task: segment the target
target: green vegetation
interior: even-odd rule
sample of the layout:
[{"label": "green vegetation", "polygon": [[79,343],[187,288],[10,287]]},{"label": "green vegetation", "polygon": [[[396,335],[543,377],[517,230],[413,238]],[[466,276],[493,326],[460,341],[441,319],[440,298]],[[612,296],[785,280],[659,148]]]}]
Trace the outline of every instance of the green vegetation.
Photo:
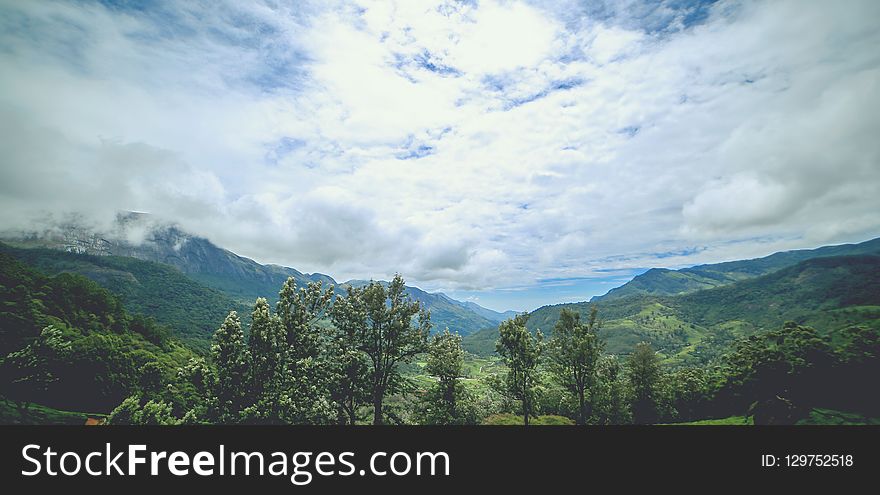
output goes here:
[{"label": "green vegetation", "polygon": [[[522,418],[512,414],[505,413],[503,414],[495,414],[488,417],[483,421],[482,425],[503,425],[507,426],[518,425],[523,425]],[[574,421],[567,417],[552,415],[542,415],[531,418],[530,425],[553,425],[557,426],[562,425],[573,425]]]},{"label": "green vegetation", "polygon": [[495,344],[499,337],[497,325],[492,327],[483,329],[469,335],[462,336],[462,345],[465,350],[475,355],[487,357],[495,355]]},{"label": "green vegetation", "polygon": [[750,425],[754,424],[753,418],[744,416],[732,416],[727,418],[713,419],[708,419],[688,422],[680,423],[675,423],[679,425],[733,425],[735,426]]},{"label": "green vegetation", "polygon": [[586,424],[587,419],[592,415],[593,399],[596,395],[598,366],[604,344],[595,333],[599,327],[597,311],[594,307],[586,323],[580,323],[580,314],[564,309],[560,314],[560,318],[555,326],[547,350],[549,370],[563,387],[578,400],[578,424]]},{"label": "green vegetation", "polygon": [[[354,284],[344,293],[319,281],[300,286],[292,275],[283,282],[274,304],[261,297],[239,318],[240,303],[195,283],[173,269],[129,259],[34,251],[25,253],[4,247],[0,253],[0,412],[5,423],[84,422],[86,414],[64,411],[97,411],[111,424],[366,424],[876,424],[880,413],[880,399],[856,385],[880,373],[880,295],[876,292],[880,255],[816,256],[765,274],[752,276],[718,287],[674,296],[637,294],[602,301],[546,307],[464,337],[447,330],[431,335],[433,317],[399,276],[389,283]],[[210,304],[228,304],[208,348],[205,338],[179,329],[209,316],[204,307],[176,321],[200,295],[221,296]],[[164,282],[183,300],[150,305]],[[168,323],[131,311],[134,306],[160,311]],[[88,274],[119,292],[119,296],[74,272]],[[21,257],[56,274],[52,277],[15,259]],[[759,273],[746,262],[737,273]],[[545,341],[541,329],[553,329]]]},{"label": "green vegetation", "polygon": [[0,294],[3,302],[0,308],[0,376],[1,394],[8,400],[15,402],[18,412],[15,421],[29,421],[32,404],[39,404],[63,410],[107,412],[138,387],[144,366],[154,365],[167,381],[178,368],[194,356],[193,352],[171,337],[169,329],[148,318],[126,312],[117,298],[93,282],[83,277],[65,273],[50,278],[0,252]]},{"label": "green vegetation", "polygon": [[591,302],[596,303],[636,295],[647,295],[664,296],[679,295],[722,286],[771,273],[807,260],[825,257],[860,255],[880,255],[880,238],[853,245],[851,244],[824,247],[812,250],[802,250],[782,252],[758,259],[735,261],[697,266],[680,270],[651,269],[620,287],[611,290],[606,295],[593,298]]},{"label": "green vegetation", "polygon": [[820,408],[816,408],[811,410],[807,416],[795,423],[799,425],[880,425],[880,417],[876,417],[870,418],[858,413],[851,413]]},{"label": "green vegetation", "polygon": [[92,280],[117,296],[127,311],[150,316],[163,325],[172,326],[177,337],[199,352],[207,352],[212,334],[217,324],[230,309],[246,312],[246,306],[237,302],[231,297],[192,280],[171,266],[132,258],[115,256],[94,256],[47,249],[17,249],[0,243],[0,252],[11,256],[49,275],[65,273],[79,274]]},{"label": "green vegetation", "polygon": [[[499,320],[490,319],[487,315],[495,312],[480,307],[477,312],[466,304],[451,299],[441,293],[428,293],[418,288],[407,286],[404,292],[411,301],[416,302],[431,313],[432,328],[442,331],[447,328],[454,330],[464,337],[484,328],[497,328]],[[342,287],[363,288],[371,282],[359,280],[345,282]],[[375,282],[384,286],[389,287],[390,282]],[[490,344],[494,350],[494,341]],[[345,295],[340,290],[340,294]]]},{"label": "green vegetation", "polygon": [[[678,296],[658,296],[636,295],[599,301],[595,305],[603,316],[603,327],[598,333],[607,343],[607,351],[616,354],[629,354],[638,342],[650,342],[659,352],[666,363],[676,366],[704,366],[719,358],[735,339],[767,331],[790,320],[819,329],[832,338],[842,330],[852,326],[880,329],[880,291],[876,291],[876,282],[880,277],[880,257],[872,255],[829,256],[810,259],[768,274],[733,283],[725,286]],[[584,318],[588,317],[591,306],[588,302],[542,307],[532,313],[528,325],[530,330],[553,328],[563,308],[576,311]],[[483,350],[481,339],[489,337],[487,333],[464,341],[468,349]]]},{"label": "green vegetation", "polygon": [[536,387],[540,381],[540,375],[538,369],[544,348],[542,335],[539,330],[534,336],[527,331],[526,324],[529,315],[519,315],[511,319],[502,322],[499,328],[500,337],[496,345],[497,352],[501,357],[507,369],[504,379],[498,381],[496,389],[510,400],[519,402],[524,424],[528,426],[530,418],[534,411]]},{"label": "green vegetation", "polygon": [[35,404],[30,406],[24,414],[15,404],[14,401],[8,400],[4,398],[0,398],[0,421],[4,424],[50,424],[73,425],[84,425],[89,418],[100,421],[106,417],[106,414],[74,412],[55,409]]}]

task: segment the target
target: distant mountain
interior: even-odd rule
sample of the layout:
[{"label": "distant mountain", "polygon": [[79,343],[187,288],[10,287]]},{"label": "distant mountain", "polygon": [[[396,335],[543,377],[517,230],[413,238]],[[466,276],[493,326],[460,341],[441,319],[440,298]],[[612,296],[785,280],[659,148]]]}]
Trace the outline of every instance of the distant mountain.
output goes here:
[{"label": "distant mountain", "polygon": [[[574,310],[585,316],[595,304],[604,323],[601,333],[608,345],[608,352],[627,354],[637,342],[648,341],[668,357],[683,364],[704,362],[719,354],[726,343],[736,338],[776,328],[789,320],[814,327],[821,332],[831,334],[848,326],[861,324],[880,329],[880,256],[873,255],[815,257],[769,273],[714,288],[673,296],[634,293],[629,296],[605,299],[599,301],[545,306],[533,312],[528,322],[529,329],[550,332],[563,308]],[[486,336],[473,336],[485,340]]]},{"label": "distant mountain", "polygon": [[491,321],[498,323],[516,316],[518,312],[510,310],[503,312],[498,312],[481,306],[471,301],[460,301],[450,298],[442,293],[437,293],[437,295],[444,297],[451,303],[456,304],[473,312]]},{"label": "distant mountain", "polygon": [[[47,252],[33,253],[32,260],[40,259],[45,269],[52,273],[65,270],[83,274],[127,300],[131,309],[153,315],[162,321],[167,315],[162,293],[148,294],[133,285],[128,287],[124,281],[142,280],[147,272],[163,277],[171,277],[169,270],[154,270],[146,265],[129,263],[123,260],[134,259],[176,268],[175,273],[185,275],[168,284],[178,286],[181,278],[187,278],[196,285],[187,289],[187,294],[197,294],[200,290],[213,289],[227,298],[221,303],[226,306],[218,321],[214,321],[215,308],[204,308],[212,318],[197,318],[198,326],[187,323],[181,332],[194,335],[205,325],[213,331],[229,310],[249,308],[257,297],[265,297],[274,302],[283,283],[292,276],[300,287],[312,282],[321,282],[326,286],[335,285],[338,293],[342,293],[342,287],[329,275],[303,273],[291,268],[275,265],[263,265],[217,246],[207,239],[189,234],[172,225],[160,224],[146,214],[128,213],[120,216],[113,232],[101,233],[73,224],[46,231],[4,236],[4,241],[16,248],[41,248],[70,253],[71,258],[66,260],[54,259]],[[414,287],[408,287],[408,294],[431,311],[434,328],[440,330],[446,328],[464,335],[489,327],[496,326],[504,314],[495,312],[471,303],[456,301],[443,294],[431,294]],[[91,256],[76,260],[77,268],[57,268],[71,261],[77,255]],[[127,241],[132,231],[139,232],[140,242]],[[215,294],[203,297],[220,305]],[[154,312],[138,305],[157,307]],[[362,280],[347,283],[367,283]],[[134,275],[129,270],[141,271]]]},{"label": "distant mountain", "polygon": [[880,237],[863,243],[828,246],[810,250],[797,250],[776,253],[762,258],[713,264],[705,264],[679,270],[656,268],[651,269],[618,288],[612,289],[604,295],[592,297],[591,302],[605,301],[637,294],[650,295],[678,295],[726,285],[767,274],[798,263],[805,260],[822,257],[870,254],[880,254]]},{"label": "distant mountain", "polygon": [[[442,331],[447,328],[454,333],[458,333],[463,336],[471,334],[482,329],[498,326],[498,320],[484,316],[470,308],[474,305],[481,310],[497,315],[501,314],[471,303],[471,307],[466,303],[452,299],[441,293],[429,293],[416,287],[406,286],[406,293],[413,300],[419,302],[430,311],[434,331]],[[341,287],[349,286],[362,287],[370,282],[363,280],[351,280],[341,284]],[[380,281],[383,285],[387,286],[388,282]]]},{"label": "distant mountain", "polygon": [[[258,297],[275,298],[285,280],[292,275],[300,286],[313,281],[322,281],[325,285],[335,283],[331,277],[321,274],[304,274],[294,269],[275,265],[262,265],[252,260],[218,247],[206,239],[189,234],[172,225],[157,224],[147,215],[130,213],[120,216],[114,232],[98,233],[76,225],[65,225],[58,229],[46,232],[32,233],[5,240],[9,243],[21,247],[42,247],[80,254],[103,256],[109,255],[127,257],[170,265],[197,281],[244,301],[252,301]],[[126,241],[133,229],[143,231],[143,238],[138,242]]]}]

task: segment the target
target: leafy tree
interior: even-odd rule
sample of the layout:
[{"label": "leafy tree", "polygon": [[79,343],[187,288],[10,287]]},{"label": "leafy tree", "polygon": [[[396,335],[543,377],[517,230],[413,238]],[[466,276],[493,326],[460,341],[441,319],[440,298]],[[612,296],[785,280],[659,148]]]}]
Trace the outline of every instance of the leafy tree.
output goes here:
[{"label": "leafy tree", "polygon": [[181,422],[173,415],[172,406],[161,400],[150,400],[144,405],[139,413],[135,415],[135,424],[144,425],[176,425]]},{"label": "leafy tree", "polygon": [[443,333],[434,336],[429,343],[425,371],[437,379],[437,384],[429,389],[424,402],[423,421],[430,424],[466,424],[476,422],[474,417],[475,411],[473,398],[460,381],[463,376],[464,352],[461,346],[461,337],[457,334],[451,334],[447,328]]},{"label": "leafy tree", "polygon": [[368,377],[369,367],[367,356],[361,350],[360,338],[362,326],[366,320],[365,310],[356,298],[338,296],[330,312],[332,326],[328,331],[328,344],[326,349],[329,365],[330,396],[337,408],[337,423],[356,425],[358,408],[370,400],[370,381]]},{"label": "leafy tree", "polygon": [[107,418],[106,423],[112,425],[129,425],[136,424],[135,419],[139,415],[141,407],[139,395],[132,395],[123,400],[111,413]]},{"label": "leafy tree", "polygon": [[329,314],[333,297],[333,286],[323,291],[321,282],[311,282],[304,288],[297,289],[294,277],[289,277],[280,291],[276,312],[284,327],[288,347],[287,364],[289,371],[287,387],[291,405],[288,415],[288,420],[300,423],[324,423],[334,416],[334,409],[329,398],[330,376],[332,364],[327,354],[322,347],[322,332],[318,322]]},{"label": "leafy tree", "polygon": [[627,363],[629,383],[632,395],[632,407],[633,421],[637,424],[650,424],[656,421],[658,414],[657,408],[658,392],[662,372],[659,358],[649,343],[643,342],[637,344]]},{"label": "leafy tree", "polygon": [[789,423],[794,422],[810,403],[828,393],[828,389],[840,385],[829,379],[836,359],[827,339],[819,335],[816,330],[788,321],[779,329],[737,341],[733,352],[726,357],[729,373],[729,386],[734,388],[748,402],[753,400],[752,413],[756,413],[755,422]]},{"label": "leafy tree", "polygon": [[59,379],[52,370],[55,364],[65,359],[70,352],[71,344],[63,336],[59,329],[50,325],[43,329],[39,336],[23,349],[10,353],[3,361],[4,375],[9,382],[4,385],[7,389],[12,391],[22,417],[25,417],[35,394],[45,393],[51,384]]},{"label": "leafy tree", "polygon": [[171,329],[167,326],[158,324],[154,318],[137,314],[131,316],[128,325],[130,330],[143,335],[146,340],[168,351],[168,345],[171,338]]},{"label": "leafy tree", "polygon": [[216,367],[216,386],[214,392],[216,399],[216,420],[223,424],[234,423],[240,421],[240,412],[245,407],[249,385],[248,371],[250,359],[250,355],[246,345],[240,320],[236,312],[232,310],[214,335],[211,350],[212,359]]},{"label": "leafy tree", "polygon": [[410,362],[413,357],[425,351],[430,330],[430,314],[421,308],[419,303],[411,301],[405,293],[405,285],[401,275],[396,275],[386,289],[381,283],[373,282],[360,289],[349,288],[347,298],[349,304],[343,308],[352,312],[342,318],[356,330],[359,349],[367,355],[369,360],[369,380],[373,405],[373,422],[378,425],[384,423],[383,406],[386,394],[398,391],[402,385],[399,364]]},{"label": "leafy tree", "polygon": [[543,337],[539,330],[533,337],[526,327],[528,314],[522,314],[503,322],[499,327],[499,339],[496,344],[496,351],[502,358],[508,369],[506,376],[503,383],[502,391],[514,400],[519,401],[521,405],[524,425],[529,425],[529,417],[533,411],[534,390],[538,379],[538,367],[543,348]]},{"label": "leafy tree", "polygon": [[598,412],[598,419],[601,424],[624,424],[630,421],[630,414],[627,404],[626,386],[620,363],[615,355],[601,357],[597,369],[597,381],[596,408]]},{"label": "leafy tree", "polygon": [[676,420],[685,421],[692,421],[704,417],[702,413],[706,403],[711,399],[709,390],[710,384],[710,379],[706,370],[702,368],[683,368],[677,370],[670,375],[671,394],[672,406],[675,411]]},{"label": "leafy tree", "polygon": [[286,334],[287,343],[290,347],[290,355],[294,362],[305,358],[318,356],[321,334],[320,328],[316,324],[327,312],[331,305],[333,297],[333,285],[323,291],[321,282],[310,283],[304,288],[297,289],[294,277],[288,277],[279,293],[279,300],[276,306],[276,313],[281,318]]},{"label": "leafy tree", "polygon": [[289,376],[289,348],[283,323],[278,315],[271,314],[268,302],[265,298],[258,298],[254,307],[248,343],[250,359],[250,405],[242,413],[250,422],[268,423],[282,423],[290,404],[290,396],[286,392]]},{"label": "leafy tree", "polygon": [[[183,424],[201,424],[223,422],[219,421],[218,402],[219,384],[217,378],[217,371],[202,358],[191,358],[186,365],[178,368],[176,378],[174,382],[175,402],[183,413]],[[225,423],[232,423],[239,419],[237,409],[234,415],[225,412],[232,417]]]},{"label": "leafy tree", "polygon": [[140,367],[140,372],[139,387],[142,393],[147,396],[154,396],[160,393],[163,387],[163,367],[156,361],[149,361]]},{"label": "leafy tree", "polygon": [[149,400],[145,402],[142,395],[132,395],[124,400],[120,405],[115,408],[107,418],[107,424],[116,425],[176,425],[182,422],[174,416],[171,405],[161,400]]},{"label": "leafy tree", "polygon": [[596,333],[600,325],[597,316],[597,309],[592,307],[587,323],[581,323],[579,313],[566,309],[562,310],[547,346],[549,370],[562,386],[578,399],[578,424],[585,424],[592,413],[595,390],[597,365],[604,346],[603,342]]}]

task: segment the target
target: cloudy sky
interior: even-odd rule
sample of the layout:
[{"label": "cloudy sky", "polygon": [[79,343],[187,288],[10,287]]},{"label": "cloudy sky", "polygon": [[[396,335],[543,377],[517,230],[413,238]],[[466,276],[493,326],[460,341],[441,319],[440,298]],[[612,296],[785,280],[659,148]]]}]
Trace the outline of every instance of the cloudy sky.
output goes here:
[{"label": "cloudy sky", "polygon": [[532,309],[542,304],[586,300],[653,266],[675,267],[765,255],[779,250],[865,240],[880,235],[880,1],[824,1],[463,1],[63,2],[0,0],[0,229],[20,229],[76,211],[95,225],[105,225],[120,210],[147,211],[245,256],[338,278],[386,278],[399,271],[410,283],[498,309]]}]

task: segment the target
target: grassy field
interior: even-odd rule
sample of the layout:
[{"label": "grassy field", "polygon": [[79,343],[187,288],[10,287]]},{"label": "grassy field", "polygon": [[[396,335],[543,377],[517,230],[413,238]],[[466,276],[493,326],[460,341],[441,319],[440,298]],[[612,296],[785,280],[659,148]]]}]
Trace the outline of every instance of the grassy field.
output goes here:
[{"label": "grassy field", "polygon": [[746,425],[754,425],[753,418],[744,416],[732,416],[732,417],[716,419],[707,419],[683,423],[675,423],[675,425],[735,425],[739,426]]},{"label": "grassy field", "polygon": [[[522,416],[510,414],[496,414],[488,417],[484,420],[483,425],[491,425],[496,426],[500,425],[505,426],[523,425],[523,420]],[[544,415],[530,418],[530,425],[574,425],[574,421],[566,417],[551,415]]]}]

